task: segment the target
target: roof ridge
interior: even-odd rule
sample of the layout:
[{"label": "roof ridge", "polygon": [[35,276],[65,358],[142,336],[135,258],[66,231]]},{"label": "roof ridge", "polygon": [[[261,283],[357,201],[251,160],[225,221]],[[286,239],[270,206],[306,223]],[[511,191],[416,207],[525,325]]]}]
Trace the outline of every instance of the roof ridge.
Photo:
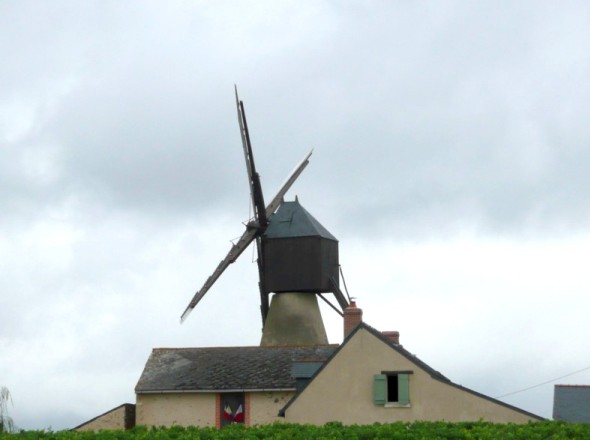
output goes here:
[{"label": "roof ridge", "polygon": [[261,345],[255,346],[221,346],[199,347],[156,347],[151,350],[154,351],[169,351],[173,350],[176,351],[197,350],[212,349],[216,350],[221,349],[286,349],[290,348],[305,349],[309,348],[330,347],[338,347],[340,344],[325,344],[303,345],[289,344],[291,345],[284,345],[262,346]]}]

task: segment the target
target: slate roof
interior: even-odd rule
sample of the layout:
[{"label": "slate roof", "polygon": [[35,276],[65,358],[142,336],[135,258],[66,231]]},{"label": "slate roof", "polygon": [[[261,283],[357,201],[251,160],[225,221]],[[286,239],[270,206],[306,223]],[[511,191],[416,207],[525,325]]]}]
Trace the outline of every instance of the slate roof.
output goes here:
[{"label": "slate roof", "polygon": [[335,241],[338,240],[323,226],[306,210],[300,205],[297,199],[295,201],[289,202],[283,202],[278,209],[269,219],[269,224],[264,233],[264,238],[285,238],[302,237],[317,236]]},{"label": "slate roof", "polygon": [[240,347],[178,348],[157,348],[153,349],[135,389],[137,393],[220,391],[273,390],[295,390],[296,382],[291,376],[292,365],[294,360],[309,359],[324,361],[337,349],[337,345],[318,345],[318,346]]},{"label": "slate roof", "polygon": [[557,420],[579,423],[590,423],[590,385],[554,385],[553,419]]}]

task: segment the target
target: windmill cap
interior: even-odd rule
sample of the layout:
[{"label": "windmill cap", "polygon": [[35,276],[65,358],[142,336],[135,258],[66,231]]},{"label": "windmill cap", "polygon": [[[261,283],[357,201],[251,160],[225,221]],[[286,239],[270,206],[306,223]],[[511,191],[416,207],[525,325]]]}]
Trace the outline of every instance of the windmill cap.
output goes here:
[{"label": "windmill cap", "polygon": [[329,231],[306,210],[302,207],[297,198],[294,202],[283,202],[279,207],[276,213],[269,218],[269,224],[264,234],[264,238],[281,238],[302,237],[317,236],[331,240],[338,241]]}]

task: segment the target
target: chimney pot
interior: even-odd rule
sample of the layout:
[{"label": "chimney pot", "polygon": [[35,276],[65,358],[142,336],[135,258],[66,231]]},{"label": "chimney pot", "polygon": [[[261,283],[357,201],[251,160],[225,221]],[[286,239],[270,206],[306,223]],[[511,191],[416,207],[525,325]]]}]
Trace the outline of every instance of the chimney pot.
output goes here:
[{"label": "chimney pot", "polygon": [[391,342],[395,344],[399,344],[399,337],[400,339],[399,331],[384,331],[383,330],[382,335],[386,338]]},{"label": "chimney pot", "polygon": [[362,322],[362,309],[358,308],[355,301],[351,299],[350,305],[344,310],[344,339],[348,336],[356,326]]}]

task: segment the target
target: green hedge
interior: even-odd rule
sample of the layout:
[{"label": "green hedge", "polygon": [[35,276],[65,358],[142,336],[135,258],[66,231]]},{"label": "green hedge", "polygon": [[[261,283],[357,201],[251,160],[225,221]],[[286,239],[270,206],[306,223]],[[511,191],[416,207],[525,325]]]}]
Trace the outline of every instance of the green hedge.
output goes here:
[{"label": "green hedge", "polygon": [[108,440],[173,440],[196,439],[281,439],[289,440],[308,439],[348,439],[352,440],[371,439],[523,439],[590,439],[590,424],[573,424],[561,422],[545,421],[522,425],[514,424],[498,424],[483,422],[464,422],[460,423],[428,422],[400,423],[344,426],[340,423],[332,422],[320,427],[311,425],[279,424],[257,426],[246,428],[242,425],[234,425],[222,430],[211,428],[183,428],[179,427],[165,428],[153,428],[137,427],[128,431],[101,431],[97,433],[65,431],[22,431],[18,433],[0,434],[0,440],[83,440],[87,439]]}]

